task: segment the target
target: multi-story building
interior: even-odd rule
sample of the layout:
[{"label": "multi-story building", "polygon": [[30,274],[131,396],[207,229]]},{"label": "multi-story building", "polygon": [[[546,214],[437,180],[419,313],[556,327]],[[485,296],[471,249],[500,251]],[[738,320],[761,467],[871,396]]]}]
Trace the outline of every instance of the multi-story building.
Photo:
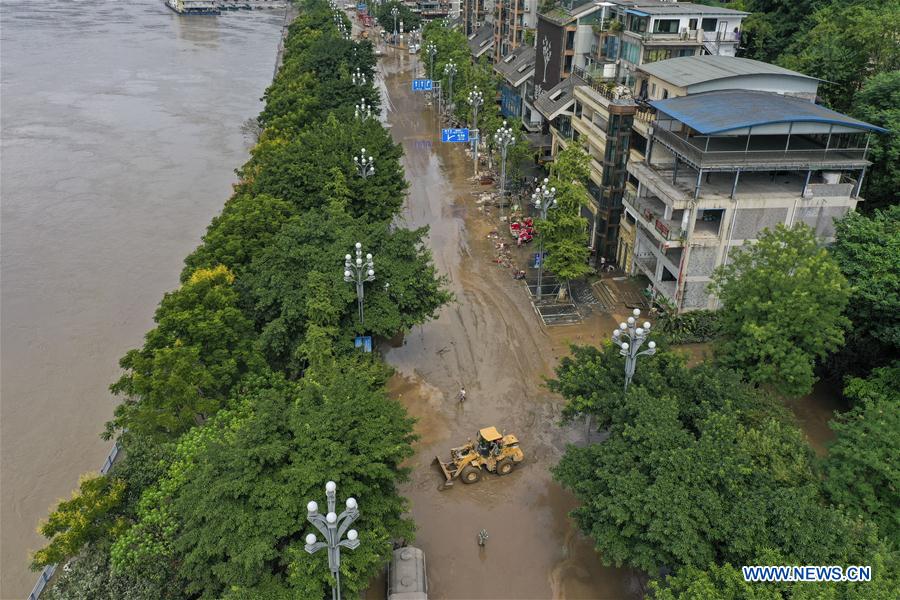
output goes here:
[{"label": "multi-story building", "polygon": [[493,21],[494,29],[494,63],[499,62],[513,50],[522,45],[531,45],[531,41],[526,34],[529,30],[535,29],[538,0],[495,0]]},{"label": "multi-story building", "polygon": [[[522,118],[523,124],[529,131],[534,129],[530,107],[527,117],[525,99],[528,92],[528,84],[533,78],[535,67],[535,49],[530,46],[520,46],[511,52],[499,62],[494,65],[494,69],[502,78],[499,87],[501,98],[501,114],[508,119],[515,119]],[[536,125],[540,128],[540,120]]]},{"label": "multi-story building", "polygon": [[467,42],[474,61],[477,61],[492,49],[494,43],[493,28],[491,24],[484,24],[468,36]]},{"label": "multi-story building", "polygon": [[[725,56],[699,55],[655,62],[638,67],[635,73],[634,91],[638,108],[634,117],[630,146],[629,162],[638,163],[645,161],[651,125],[655,117],[655,110],[645,101],[671,98],[706,92],[733,89],[771,92],[800,98],[813,102],[816,97],[819,80],[775,65],[749,59]],[[636,231],[633,224],[635,219],[626,213],[620,222],[618,243],[615,257],[618,264],[627,267],[633,264]],[[634,176],[629,176],[626,190],[635,195],[637,181]]]},{"label": "multi-story building", "polygon": [[603,20],[606,7],[590,0],[563,0],[563,2],[538,15],[536,37],[536,45],[535,96],[540,96],[545,90],[549,90],[573,73],[575,69],[583,69],[594,45],[594,27]]},{"label": "multi-story building", "polygon": [[494,0],[461,0],[461,16],[463,24],[463,31],[468,36],[472,35],[477,30],[487,23],[492,23],[494,15]]},{"label": "multi-story building", "polygon": [[621,94],[607,88],[603,83],[585,79],[575,73],[535,100],[535,105],[547,120],[552,138],[552,156],[572,142],[580,143],[590,156],[590,175],[586,186],[592,201],[581,212],[589,221],[589,244],[595,257],[612,260],[616,253],[619,224],[622,212],[622,201],[627,177],[626,166],[628,160],[633,119],[638,107],[628,94]]},{"label": "multi-story building", "polygon": [[649,136],[643,161],[628,161],[631,185],[625,195],[620,244],[628,245],[632,233],[633,250],[619,252],[627,272],[646,274],[655,293],[665,298],[677,311],[716,307],[717,301],[707,290],[712,272],[745,244],[754,242],[764,228],[805,222],[826,242],[834,238],[834,221],[855,208],[866,167],[869,135],[886,131],[797,97],[765,91],[727,89],[649,101],[656,115],[647,131]]},{"label": "multi-story building", "polygon": [[683,2],[668,2],[660,0],[608,0],[604,19],[594,28],[596,37],[593,43],[594,49],[587,68],[595,75],[613,79],[631,86],[638,67],[657,61],[678,57],[695,56],[703,54],[733,56],[739,42],[742,22],[749,13],[730,9]]}]

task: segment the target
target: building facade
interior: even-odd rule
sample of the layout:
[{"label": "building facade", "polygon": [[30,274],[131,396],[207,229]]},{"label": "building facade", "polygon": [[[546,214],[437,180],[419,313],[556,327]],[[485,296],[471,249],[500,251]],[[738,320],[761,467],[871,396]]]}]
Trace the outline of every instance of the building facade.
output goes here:
[{"label": "building facade", "polygon": [[648,130],[649,136],[643,160],[628,162],[629,183],[626,188],[618,257],[629,273],[647,275],[655,294],[679,311],[717,307],[717,299],[707,290],[713,272],[744,244],[755,242],[762,230],[781,224],[807,223],[825,243],[834,239],[834,221],[855,208],[867,166],[868,136],[885,131],[797,97],[770,92],[733,89],[708,92],[649,102],[656,113]]}]

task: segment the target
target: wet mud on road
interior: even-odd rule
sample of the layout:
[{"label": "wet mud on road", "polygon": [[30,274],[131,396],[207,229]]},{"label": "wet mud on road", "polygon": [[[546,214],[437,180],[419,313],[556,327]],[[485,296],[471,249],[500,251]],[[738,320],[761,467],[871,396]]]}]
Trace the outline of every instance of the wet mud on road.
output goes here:
[{"label": "wet mud on road", "polygon": [[[527,298],[523,282],[512,279],[512,271],[494,263],[494,241],[487,237],[497,222],[481,214],[475,201],[479,186],[471,184],[472,163],[458,145],[440,143],[438,119],[423,94],[410,91],[413,68],[421,69],[420,58],[391,48],[380,62],[384,111],[394,139],[405,148],[404,168],[411,187],[403,215],[407,227],[430,226],[428,243],[439,271],[446,276],[456,300],[441,310],[439,318],[411,331],[399,346],[386,345],[382,350],[397,372],[389,389],[418,421],[416,454],[410,461],[412,475],[401,491],[409,500],[417,528],[415,544],[426,552],[431,599],[518,598],[567,598],[628,599],[641,597],[639,574],[629,570],[604,567],[588,539],[579,533],[567,515],[576,500],[551,479],[549,468],[557,463],[567,443],[583,443],[584,423],[558,427],[563,400],[548,391],[543,384],[570,343],[595,343],[615,326],[613,316],[591,316],[582,325],[544,329]],[[444,477],[432,462],[436,454],[447,461],[450,448],[473,438],[479,428],[492,425],[518,436],[527,460],[505,478],[486,473],[479,483],[468,486],[458,482],[447,491],[438,491]],[[485,547],[480,549],[475,538],[482,527],[490,534]],[[457,392],[464,384],[468,400],[461,406],[457,401]]]}]

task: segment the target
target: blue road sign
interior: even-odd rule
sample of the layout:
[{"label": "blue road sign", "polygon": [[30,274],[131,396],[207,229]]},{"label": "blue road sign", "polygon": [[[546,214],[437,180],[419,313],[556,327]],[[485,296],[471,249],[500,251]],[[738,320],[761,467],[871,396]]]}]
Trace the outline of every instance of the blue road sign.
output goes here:
[{"label": "blue road sign", "polygon": [[412,91],[433,91],[433,81],[430,79],[414,79],[412,83]]},{"label": "blue road sign", "polygon": [[355,348],[361,348],[365,352],[372,352],[372,336],[357,336],[355,339]]},{"label": "blue road sign", "polygon": [[357,11],[361,13],[362,13],[366,12],[367,6],[365,3],[358,3],[357,6]]},{"label": "blue road sign", "polygon": [[441,130],[441,142],[460,142],[465,143],[469,142],[469,129],[465,128],[445,128]]}]

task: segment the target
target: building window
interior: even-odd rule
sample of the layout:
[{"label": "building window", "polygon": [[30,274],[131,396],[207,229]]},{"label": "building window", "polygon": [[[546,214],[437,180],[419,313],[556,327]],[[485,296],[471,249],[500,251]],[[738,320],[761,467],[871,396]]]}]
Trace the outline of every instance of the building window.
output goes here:
[{"label": "building window", "polygon": [[701,26],[704,31],[716,31],[718,19],[714,18],[703,18],[702,21]]},{"label": "building window", "polygon": [[622,41],[622,59],[623,59],[633,64],[639,64],[640,52],[640,48],[639,44]]},{"label": "building window", "polygon": [[656,84],[652,83],[650,87],[650,97],[655,99],[656,95]]},{"label": "building window", "polygon": [[698,21],[698,19],[694,18],[690,19],[689,20],[688,30],[694,31],[697,29]]},{"label": "building window", "polygon": [[668,90],[663,88],[662,99],[667,99],[669,95]]},{"label": "building window", "polygon": [[582,116],[582,112],[583,108],[581,103],[579,101],[575,100],[574,102],[574,106],[573,111],[575,116],[580,118]]},{"label": "building window", "polygon": [[680,20],[676,19],[657,19],[654,23],[654,33],[678,33]]},{"label": "building window", "polygon": [[566,50],[574,50],[575,33],[577,33],[573,30],[567,31],[566,36]]},{"label": "building window", "polygon": [[564,73],[570,73],[572,68],[572,64],[574,56],[572,55],[567,55],[565,56],[564,67]]}]

